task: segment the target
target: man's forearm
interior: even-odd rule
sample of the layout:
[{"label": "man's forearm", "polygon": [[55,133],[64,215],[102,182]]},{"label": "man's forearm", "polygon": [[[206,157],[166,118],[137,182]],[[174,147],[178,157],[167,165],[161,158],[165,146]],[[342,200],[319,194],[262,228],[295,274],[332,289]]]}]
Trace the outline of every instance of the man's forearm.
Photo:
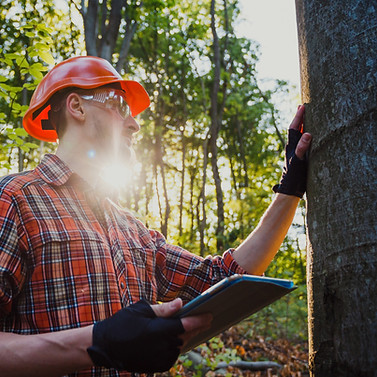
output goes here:
[{"label": "man's forearm", "polygon": [[270,206],[253,232],[248,237],[235,251],[233,256],[237,263],[242,267],[250,274],[259,275],[263,274],[279,249],[283,241],[292,222],[298,204],[300,199],[298,197],[281,194],[277,194]]},{"label": "man's forearm", "polygon": [[93,364],[86,350],[92,343],[92,326],[82,328],[50,333],[46,334],[30,335],[22,335],[0,332],[0,347],[1,375],[9,377],[33,376],[46,377],[60,376],[80,370],[90,368]]}]

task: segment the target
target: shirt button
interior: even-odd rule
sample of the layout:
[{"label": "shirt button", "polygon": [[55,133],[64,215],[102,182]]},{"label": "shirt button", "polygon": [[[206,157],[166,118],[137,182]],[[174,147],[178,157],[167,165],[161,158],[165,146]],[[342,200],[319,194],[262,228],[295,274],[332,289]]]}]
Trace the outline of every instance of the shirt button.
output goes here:
[{"label": "shirt button", "polygon": [[125,285],[123,281],[122,281],[120,285],[123,290],[125,287]]}]

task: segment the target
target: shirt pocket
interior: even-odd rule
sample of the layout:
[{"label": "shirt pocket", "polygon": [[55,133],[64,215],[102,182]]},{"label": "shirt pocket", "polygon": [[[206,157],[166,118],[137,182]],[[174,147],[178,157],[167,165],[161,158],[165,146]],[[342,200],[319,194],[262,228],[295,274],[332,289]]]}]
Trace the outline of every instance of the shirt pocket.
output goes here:
[{"label": "shirt pocket", "polygon": [[112,314],[115,308],[120,309],[120,300],[116,276],[113,265],[109,245],[101,234],[91,230],[79,231],[51,232],[40,238],[41,242],[33,246],[33,265],[27,294],[32,298],[34,307],[36,312],[46,311],[54,327],[61,329],[68,328],[74,323],[91,323],[96,319],[102,319]]}]

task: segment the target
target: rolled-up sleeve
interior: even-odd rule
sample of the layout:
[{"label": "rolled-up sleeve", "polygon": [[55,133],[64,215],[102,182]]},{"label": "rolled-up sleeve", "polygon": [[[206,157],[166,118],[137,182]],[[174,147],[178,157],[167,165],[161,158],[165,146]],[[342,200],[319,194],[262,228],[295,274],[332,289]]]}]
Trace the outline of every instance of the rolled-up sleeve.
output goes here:
[{"label": "rolled-up sleeve", "polygon": [[236,274],[243,274],[247,272],[237,264],[233,257],[233,249],[226,250],[223,255],[209,256],[205,258],[193,254],[182,248],[168,244],[162,235],[154,231],[153,234],[157,248],[156,261],[156,277],[158,289],[158,300],[163,301],[168,301],[179,296],[185,302],[189,301],[204,291],[224,278]]}]

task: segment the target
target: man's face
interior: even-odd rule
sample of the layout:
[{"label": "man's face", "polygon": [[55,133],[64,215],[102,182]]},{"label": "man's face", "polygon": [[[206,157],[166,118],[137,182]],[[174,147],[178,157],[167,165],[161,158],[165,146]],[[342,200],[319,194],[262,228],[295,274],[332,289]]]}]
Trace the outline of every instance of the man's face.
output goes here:
[{"label": "man's face", "polygon": [[93,146],[93,155],[99,158],[105,164],[129,164],[134,155],[132,146],[134,133],[139,132],[140,126],[131,115],[123,93],[122,91],[110,89],[100,89],[88,95],[80,95],[86,103],[86,107],[88,114],[88,136]]}]

